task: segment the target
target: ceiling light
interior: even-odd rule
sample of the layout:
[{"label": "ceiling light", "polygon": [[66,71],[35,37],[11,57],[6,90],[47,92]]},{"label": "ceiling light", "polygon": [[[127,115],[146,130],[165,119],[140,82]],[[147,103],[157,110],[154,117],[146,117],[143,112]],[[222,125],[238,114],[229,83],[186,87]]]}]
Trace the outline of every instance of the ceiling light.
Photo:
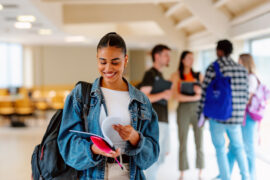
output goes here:
[{"label": "ceiling light", "polygon": [[66,37],[65,40],[67,42],[82,42],[86,41],[86,38],[83,36],[68,36],[70,37]]},{"label": "ceiling light", "polygon": [[32,24],[28,22],[17,22],[14,24],[15,28],[22,29],[30,29],[32,26]]},{"label": "ceiling light", "polygon": [[43,35],[51,35],[52,34],[52,30],[50,29],[40,29],[38,32],[38,34]]},{"label": "ceiling light", "polygon": [[0,10],[2,10],[4,8],[2,4],[0,4]]},{"label": "ceiling light", "polygon": [[36,17],[31,15],[20,15],[22,16],[17,16],[17,21],[22,22],[35,22],[36,21]]}]

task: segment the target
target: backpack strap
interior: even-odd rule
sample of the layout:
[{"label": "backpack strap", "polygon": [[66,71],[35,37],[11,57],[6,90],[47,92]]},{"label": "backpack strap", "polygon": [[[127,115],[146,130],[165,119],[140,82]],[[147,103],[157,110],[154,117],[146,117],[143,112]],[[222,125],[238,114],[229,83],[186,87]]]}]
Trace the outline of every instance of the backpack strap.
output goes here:
[{"label": "backpack strap", "polygon": [[213,65],[216,75],[216,77],[221,77],[222,75],[221,71],[220,73],[220,68],[218,62],[216,61]]},{"label": "backpack strap", "polygon": [[92,84],[87,82],[81,81],[80,81],[75,85],[81,84],[81,90],[83,99],[82,103],[83,101],[83,112],[82,117],[84,121],[83,122],[84,127],[86,132],[88,132],[88,123],[87,118],[90,108],[90,102],[91,98],[90,94],[92,86]]}]

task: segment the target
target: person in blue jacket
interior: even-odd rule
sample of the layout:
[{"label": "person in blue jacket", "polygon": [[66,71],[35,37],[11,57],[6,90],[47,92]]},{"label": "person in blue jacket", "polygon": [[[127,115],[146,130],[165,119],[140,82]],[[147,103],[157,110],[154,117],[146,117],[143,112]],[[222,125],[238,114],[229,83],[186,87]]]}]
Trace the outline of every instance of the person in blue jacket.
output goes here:
[{"label": "person in blue jacket", "polygon": [[[145,179],[143,171],[152,165],[158,159],[159,153],[159,139],[158,118],[148,98],[141,92],[134,87],[123,77],[124,71],[128,62],[128,57],[126,53],[126,46],[124,40],[117,33],[111,32],[102,37],[97,47],[97,58],[98,70],[101,76],[95,80],[92,86],[91,93],[90,110],[87,119],[89,132],[104,137],[101,128],[102,123],[103,123],[107,116],[119,118],[123,124],[110,122],[111,126],[111,134],[116,133],[118,136],[111,136],[111,140],[117,149],[109,153],[102,152],[90,139],[82,138],[75,134],[68,132],[72,130],[84,131],[82,115],[83,108],[81,100],[82,96],[81,91],[81,85],[77,85],[68,96],[65,103],[60,131],[58,137],[58,142],[59,150],[66,164],[74,168],[79,171],[79,179],[88,180],[114,179],[121,180],[129,179],[134,180]],[[116,162],[114,158],[118,158],[125,168],[122,170]]]}]

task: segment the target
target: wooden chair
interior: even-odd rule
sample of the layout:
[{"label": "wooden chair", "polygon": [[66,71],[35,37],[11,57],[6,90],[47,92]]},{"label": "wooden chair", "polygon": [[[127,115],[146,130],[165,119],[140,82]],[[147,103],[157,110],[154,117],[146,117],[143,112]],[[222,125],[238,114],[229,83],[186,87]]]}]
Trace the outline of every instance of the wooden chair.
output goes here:
[{"label": "wooden chair", "polygon": [[18,117],[23,120],[25,117],[29,117],[34,115],[34,110],[35,110],[33,102],[27,97],[24,98],[16,101],[15,102],[15,112]]},{"label": "wooden chair", "polygon": [[60,94],[56,95],[55,96],[51,98],[51,107],[56,110],[59,109],[63,109],[64,105],[64,101],[65,97],[62,95],[58,95]]},{"label": "wooden chair", "polygon": [[32,98],[35,103],[33,104],[35,104],[35,108],[38,110],[43,111],[45,111],[49,109],[49,107],[46,97],[44,97],[44,93],[39,90],[34,90],[32,94]]},{"label": "wooden chair", "polygon": [[0,89],[0,96],[8,96],[9,94],[8,89]]},{"label": "wooden chair", "polygon": [[11,101],[0,101],[0,115],[5,116],[10,116],[14,114],[15,112],[15,107],[14,109],[13,105]]},{"label": "wooden chair", "polygon": [[1,121],[1,125],[8,124],[10,124],[12,120],[13,115],[15,115],[15,108],[13,106],[13,102],[9,101],[0,101],[0,113]]}]

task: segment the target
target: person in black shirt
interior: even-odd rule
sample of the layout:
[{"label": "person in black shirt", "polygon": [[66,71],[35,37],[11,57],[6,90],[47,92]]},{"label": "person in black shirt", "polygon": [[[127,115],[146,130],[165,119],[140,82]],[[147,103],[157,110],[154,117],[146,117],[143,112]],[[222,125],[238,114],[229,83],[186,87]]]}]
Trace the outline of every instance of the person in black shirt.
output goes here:
[{"label": "person in black shirt", "polygon": [[140,85],[140,90],[146,94],[151,102],[154,109],[157,113],[159,121],[159,133],[160,153],[158,161],[154,164],[148,169],[146,171],[146,176],[148,180],[155,180],[159,165],[163,163],[166,155],[169,151],[169,141],[168,112],[168,101],[171,97],[172,91],[168,89],[156,93],[154,92],[157,84],[155,84],[158,80],[158,84],[171,84],[163,78],[161,71],[164,67],[168,67],[170,60],[170,48],[165,45],[159,44],[154,47],[151,52],[153,63],[153,67],[146,71],[144,75],[143,79]]}]

